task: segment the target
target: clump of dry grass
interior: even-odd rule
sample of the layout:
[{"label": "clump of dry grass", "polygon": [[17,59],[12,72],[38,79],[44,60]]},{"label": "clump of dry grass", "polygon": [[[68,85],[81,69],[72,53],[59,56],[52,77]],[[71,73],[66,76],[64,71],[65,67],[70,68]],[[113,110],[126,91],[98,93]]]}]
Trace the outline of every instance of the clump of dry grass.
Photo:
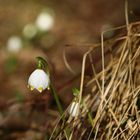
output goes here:
[{"label": "clump of dry grass", "polygon": [[[106,59],[107,56],[104,55],[104,51],[103,47],[108,47],[103,44],[101,45],[102,49],[102,66],[103,70],[99,73],[96,73],[94,78],[86,84],[94,83],[94,89],[93,93],[99,94],[99,105],[96,113],[93,120],[94,122],[93,132],[94,134],[93,139],[107,139],[111,140],[124,139],[122,140],[138,139],[140,138],[139,133],[139,122],[140,118],[139,113],[139,107],[138,102],[139,104],[140,78],[139,74],[140,70],[139,67],[140,61],[139,63],[140,58],[139,35],[139,23],[134,23],[127,26],[127,34],[123,38],[119,38],[119,44],[116,49],[112,54],[107,54],[111,56],[110,57],[105,67],[105,64]],[[113,51],[113,46],[111,46],[111,47]]]},{"label": "clump of dry grass", "polygon": [[[89,50],[84,54],[83,59],[81,77],[81,81],[79,97],[80,109],[78,117],[72,118],[68,117],[67,113],[65,113],[65,121],[60,127],[59,131],[57,133],[54,129],[53,137],[56,139],[86,140],[90,139],[97,140],[133,140],[140,139],[139,131],[140,127],[140,89],[140,40],[140,22],[136,22],[128,25],[116,28],[113,30],[120,30],[120,35],[107,41],[103,41],[103,33],[101,39],[101,44],[92,45],[88,46]],[[87,62],[88,60],[92,70],[92,76],[89,76],[89,81],[85,80],[85,76],[89,74],[85,72]],[[101,55],[100,61],[96,62],[95,61],[93,56],[97,51],[101,51],[100,57]],[[68,130],[68,133],[65,132]]]}]

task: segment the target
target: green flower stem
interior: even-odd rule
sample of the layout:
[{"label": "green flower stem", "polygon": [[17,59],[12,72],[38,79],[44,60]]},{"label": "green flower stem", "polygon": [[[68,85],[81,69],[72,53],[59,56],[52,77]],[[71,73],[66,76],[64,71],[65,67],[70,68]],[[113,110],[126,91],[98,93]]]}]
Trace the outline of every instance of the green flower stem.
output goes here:
[{"label": "green flower stem", "polygon": [[40,60],[38,62],[38,67],[37,65],[38,69],[40,69],[42,68],[42,64]]},{"label": "green flower stem", "polygon": [[[60,101],[55,90],[53,85],[52,84],[51,82],[50,87],[51,93],[52,93],[56,102],[59,112],[61,116],[63,115],[63,109],[61,105]],[[64,117],[62,117],[62,118],[63,118]]]},{"label": "green flower stem", "polygon": [[[62,107],[58,96],[52,83],[50,85],[51,94],[52,93],[56,102],[58,109],[59,112],[61,116],[64,123],[66,123],[65,120],[64,116],[63,115],[64,112]],[[70,131],[67,127],[66,130],[64,130],[66,133],[67,140],[70,135]],[[67,126],[66,124],[65,127]]]}]

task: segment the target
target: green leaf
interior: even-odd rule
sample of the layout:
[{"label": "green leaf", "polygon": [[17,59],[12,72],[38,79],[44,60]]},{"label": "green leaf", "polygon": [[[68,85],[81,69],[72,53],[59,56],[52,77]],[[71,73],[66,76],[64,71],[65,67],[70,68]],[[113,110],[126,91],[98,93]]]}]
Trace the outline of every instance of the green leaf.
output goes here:
[{"label": "green leaf", "polygon": [[80,91],[78,90],[80,89],[74,88],[72,90],[74,96],[78,96]]}]

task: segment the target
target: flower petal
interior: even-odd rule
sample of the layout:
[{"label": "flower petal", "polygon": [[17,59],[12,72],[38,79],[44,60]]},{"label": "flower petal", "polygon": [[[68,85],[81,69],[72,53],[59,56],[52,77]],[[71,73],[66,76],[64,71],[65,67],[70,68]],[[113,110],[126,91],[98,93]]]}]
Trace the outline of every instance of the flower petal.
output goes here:
[{"label": "flower petal", "polygon": [[39,87],[37,90],[41,93],[43,91],[43,87]]},{"label": "flower petal", "polygon": [[73,117],[78,116],[79,111],[79,107],[80,107],[78,102],[72,102],[71,106],[70,107],[69,114]]}]

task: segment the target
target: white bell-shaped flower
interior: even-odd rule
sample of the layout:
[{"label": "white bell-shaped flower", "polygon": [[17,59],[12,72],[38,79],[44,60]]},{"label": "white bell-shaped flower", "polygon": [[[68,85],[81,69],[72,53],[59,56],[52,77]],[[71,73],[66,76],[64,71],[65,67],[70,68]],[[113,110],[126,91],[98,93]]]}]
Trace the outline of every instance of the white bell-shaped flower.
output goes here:
[{"label": "white bell-shaped flower", "polygon": [[74,117],[78,116],[80,107],[79,103],[75,101],[73,101],[71,105],[69,110],[69,114],[73,117]]},{"label": "white bell-shaped flower", "polygon": [[18,53],[21,49],[23,46],[21,38],[17,36],[13,36],[9,38],[7,44],[7,50],[12,53]]},{"label": "white bell-shaped flower", "polygon": [[37,28],[41,31],[47,31],[51,29],[53,27],[54,23],[54,17],[50,14],[46,12],[43,12],[39,14],[37,18],[36,23]]},{"label": "white bell-shaped flower", "polygon": [[50,80],[48,74],[41,69],[36,69],[36,70],[32,72],[29,78],[28,83],[29,86],[31,90],[36,89],[40,92],[41,92],[47,88],[49,88]]}]

